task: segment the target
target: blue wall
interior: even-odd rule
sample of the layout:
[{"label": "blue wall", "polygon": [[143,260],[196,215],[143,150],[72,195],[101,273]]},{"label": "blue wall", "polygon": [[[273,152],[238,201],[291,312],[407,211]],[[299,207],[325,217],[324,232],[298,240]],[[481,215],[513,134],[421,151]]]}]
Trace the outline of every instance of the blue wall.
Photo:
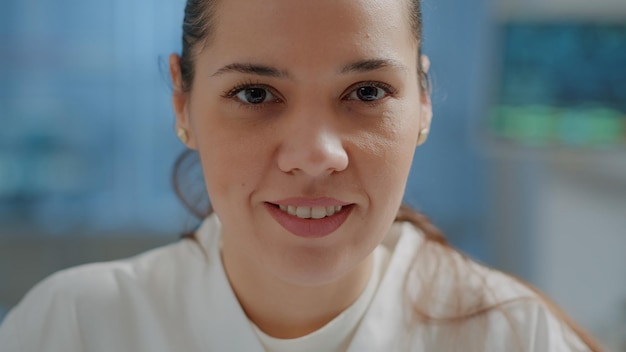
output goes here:
[{"label": "blue wall", "polygon": [[[46,235],[64,234],[77,227],[89,229],[86,234],[135,227],[166,234],[180,230],[183,211],[174,197],[170,184],[170,172],[175,156],[182,149],[172,132],[173,120],[164,63],[169,53],[177,49],[183,4],[179,1],[92,1],[64,0],[49,2],[27,0],[0,2],[0,37],[3,44],[0,48],[0,106],[3,128],[0,132],[0,220],[6,224],[25,223],[40,227]],[[2,226],[1,234],[10,234],[10,226]]]},{"label": "blue wall", "polygon": [[424,51],[431,59],[432,96],[434,112],[431,136],[427,144],[417,150],[407,194],[407,201],[429,215],[454,243],[471,254],[485,260],[490,260],[487,241],[488,163],[480,154],[477,140],[480,135],[478,130],[483,118],[486,93],[493,77],[486,67],[491,21],[486,1],[426,0],[423,5],[425,30],[424,37]]}]

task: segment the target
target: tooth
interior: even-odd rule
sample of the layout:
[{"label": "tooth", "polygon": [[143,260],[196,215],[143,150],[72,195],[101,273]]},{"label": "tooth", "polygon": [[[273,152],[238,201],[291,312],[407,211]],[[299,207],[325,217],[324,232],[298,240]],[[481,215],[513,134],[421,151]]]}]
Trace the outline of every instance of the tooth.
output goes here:
[{"label": "tooth", "polygon": [[332,216],[335,212],[335,207],[333,206],[329,206],[325,208],[326,210],[326,215],[328,216]]},{"label": "tooth", "polygon": [[288,206],[287,212],[291,215],[296,215],[296,210],[298,209],[294,206],[290,206],[292,205]]},{"label": "tooth", "polygon": [[326,212],[326,208],[324,207],[313,207],[311,211],[311,217],[315,219],[319,219],[323,218],[327,215]]},{"label": "tooth", "polygon": [[310,218],[311,218],[311,208],[309,207],[297,207],[296,210],[296,215],[300,218],[305,218],[303,219]]},{"label": "tooth", "polygon": [[288,208],[286,205],[279,205],[279,208],[283,211],[287,212]]},{"label": "tooth", "polygon": [[343,206],[335,206],[335,213],[341,211],[342,207]]}]

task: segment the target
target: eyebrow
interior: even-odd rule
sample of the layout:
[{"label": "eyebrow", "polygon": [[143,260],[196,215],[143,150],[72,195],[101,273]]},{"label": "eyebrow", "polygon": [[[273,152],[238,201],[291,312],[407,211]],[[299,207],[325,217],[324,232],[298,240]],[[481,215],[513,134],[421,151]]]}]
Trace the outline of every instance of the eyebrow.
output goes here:
[{"label": "eyebrow", "polygon": [[342,74],[351,73],[360,73],[373,71],[386,68],[393,68],[398,69],[404,71],[408,71],[407,67],[401,63],[395,60],[387,59],[365,59],[351,63],[343,67],[340,71]]},{"label": "eyebrow", "polygon": [[[252,74],[260,76],[280,78],[285,78],[289,77],[289,72],[273,67],[259,64],[245,63],[231,63],[217,70],[212,76],[213,77],[227,73],[235,72],[247,74]],[[386,68],[395,68],[404,71],[408,71],[407,67],[398,61],[387,59],[364,59],[349,64],[340,69],[341,74],[370,72]]]},{"label": "eyebrow", "polygon": [[273,67],[263,65],[247,63],[232,63],[221,68],[214,73],[212,77],[226,73],[232,72],[236,72],[248,74],[252,74],[261,76],[283,78],[289,76],[287,72]]}]

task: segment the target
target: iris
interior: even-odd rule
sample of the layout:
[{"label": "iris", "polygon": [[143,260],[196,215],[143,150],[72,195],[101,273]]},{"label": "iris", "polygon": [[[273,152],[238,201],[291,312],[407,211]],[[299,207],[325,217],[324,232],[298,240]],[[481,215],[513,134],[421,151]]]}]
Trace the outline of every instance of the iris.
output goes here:
[{"label": "iris", "polygon": [[365,86],[367,87],[362,87],[357,90],[357,95],[360,100],[367,101],[374,101],[378,99],[379,99],[380,89],[376,87],[372,86]]}]

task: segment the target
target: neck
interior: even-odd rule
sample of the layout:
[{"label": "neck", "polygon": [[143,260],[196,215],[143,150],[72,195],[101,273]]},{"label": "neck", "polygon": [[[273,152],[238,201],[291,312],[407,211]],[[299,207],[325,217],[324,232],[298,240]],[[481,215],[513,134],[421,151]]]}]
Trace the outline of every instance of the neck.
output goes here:
[{"label": "neck", "polygon": [[266,270],[263,266],[251,260],[246,256],[229,251],[230,247],[224,238],[222,249],[222,258],[227,276],[234,291],[240,303],[248,318],[261,330],[272,337],[286,339],[301,337],[318,330],[332,320],[356,301],[367,285],[372,271],[373,259],[373,253],[356,266],[353,270],[334,282],[318,286],[301,286],[282,280]]}]

